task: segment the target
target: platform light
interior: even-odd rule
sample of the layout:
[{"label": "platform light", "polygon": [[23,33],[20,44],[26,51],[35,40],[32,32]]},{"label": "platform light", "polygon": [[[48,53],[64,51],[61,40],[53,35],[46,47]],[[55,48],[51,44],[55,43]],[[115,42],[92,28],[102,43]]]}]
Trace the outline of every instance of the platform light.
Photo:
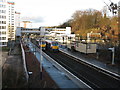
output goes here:
[{"label": "platform light", "polygon": [[42,54],[42,47],[40,45],[42,45],[42,37],[39,41],[40,50],[40,76],[42,81],[42,63],[43,59]]}]

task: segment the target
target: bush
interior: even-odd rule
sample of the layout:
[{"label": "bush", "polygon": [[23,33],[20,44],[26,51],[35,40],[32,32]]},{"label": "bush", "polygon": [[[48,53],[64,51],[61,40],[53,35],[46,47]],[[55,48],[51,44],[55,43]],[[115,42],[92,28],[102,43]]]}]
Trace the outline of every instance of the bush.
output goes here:
[{"label": "bush", "polygon": [[2,47],[2,51],[9,51],[11,49],[8,47]]}]

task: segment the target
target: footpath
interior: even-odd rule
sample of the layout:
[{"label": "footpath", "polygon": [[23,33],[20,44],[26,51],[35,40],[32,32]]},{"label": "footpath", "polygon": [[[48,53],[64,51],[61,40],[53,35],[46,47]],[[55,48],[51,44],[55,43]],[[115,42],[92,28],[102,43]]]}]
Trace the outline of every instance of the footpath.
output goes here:
[{"label": "footpath", "polygon": [[40,63],[39,62],[32,52],[28,52],[30,51],[28,47],[27,46],[23,46],[25,51],[25,55],[26,61],[27,70],[28,72],[32,72],[33,73],[29,74],[29,78],[28,83],[29,81],[28,86],[28,88],[50,88],[57,89],[55,88],[59,89],[58,88],[57,84],[56,84],[45,70],[46,69],[42,68],[42,78],[41,80],[40,67]]},{"label": "footpath", "polygon": [[17,43],[15,45],[14,43],[14,48],[12,48],[11,52],[6,58],[6,60],[2,66],[2,89],[9,88],[26,88],[27,86],[27,84],[24,71],[22,58],[21,57],[21,50],[20,45],[21,44]]}]

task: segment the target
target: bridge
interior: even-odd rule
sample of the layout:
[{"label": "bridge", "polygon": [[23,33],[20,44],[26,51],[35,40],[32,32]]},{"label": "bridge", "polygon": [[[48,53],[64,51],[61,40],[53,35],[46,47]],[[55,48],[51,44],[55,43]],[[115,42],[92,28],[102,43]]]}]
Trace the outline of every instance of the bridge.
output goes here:
[{"label": "bridge", "polygon": [[71,27],[61,28],[48,28],[44,27],[34,28],[30,28],[18,27],[16,30],[16,36],[25,37],[28,35],[29,35],[34,38],[35,38],[39,37],[37,38],[45,36],[49,38],[50,37],[54,39],[54,38],[60,41],[61,40],[63,40],[63,37],[66,38],[66,41],[68,37],[74,38],[75,36],[75,34],[71,34]]}]

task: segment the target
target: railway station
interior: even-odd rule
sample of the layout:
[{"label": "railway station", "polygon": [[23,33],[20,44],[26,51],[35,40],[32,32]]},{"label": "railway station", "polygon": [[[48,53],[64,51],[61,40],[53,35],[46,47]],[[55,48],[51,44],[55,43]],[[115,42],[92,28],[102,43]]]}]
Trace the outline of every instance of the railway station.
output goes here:
[{"label": "railway station", "polygon": [[[120,77],[119,64],[115,63],[114,66],[111,60],[109,63],[102,61],[99,60],[101,55],[97,54],[97,44],[95,43],[83,42],[85,41],[79,42],[74,40],[75,38],[71,41],[67,41],[67,43],[64,43],[64,39],[62,42],[57,40],[44,37],[32,38],[26,34],[21,34],[24,36],[21,38],[19,37],[18,41],[21,49],[22,57],[21,59],[23,63],[23,67],[25,86],[27,88],[61,88],[59,89],[66,88],[77,88],[75,89],[83,88],[87,88],[91,89],[98,88],[117,88],[119,87]],[[6,62],[4,62],[3,68],[5,68],[6,64]],[[97,57],[93,57],[90,55],[93,55]],[[13,46],[13,50],[14,52],[14,48]],[[37,82],[36,83],[36,84],[33,83]],[[48,39],[50,40],[45,40]],[[81,69],[84,68],[83,70]]]},{"label": "railway station", "polygon": [[[119,64],[115,60],[113,64],[113,58],[111,54],[111,61],[101,61],[101,59],[103,59],[98,52],[99,47],[97,43],[93,43],[82,41],[80,42],[73,37],[72,39],[66,39],[66,44],[62,38],[60,42],[58,39],[60,34],[54,38],[54,36],[51,38],[48,37],[46,33],[45,35],[45,28],[42,28],[44,32],[42,32],[38,29],[27,29],[21,28],[22,31],[17,33],[17,37],[19,38],[15,41],[19,43],[17,45],[15,42],[8,56],[9,57],[15,55],[14,46],[16,47],[15,45],[19,46],[19,47],[21,51],[22,58],[21,58],[23,65],[22,64],[23,69],[24,83],[23,87],[28,88],[61,88],[59,89],[66,88],[77,88],[75,89],[83,88],[87,88],[91,89],[98,88],[117,88],[119,87],[120,77],[120,73],[119,68],[120,68]],[[6,62],[4,62],[3,67],[5,69],[7,64]],[[36,34],[37,39],[36,37],[31,35],[35,35],[35,33],[39,33],[41,34]],[[9,62],[11,61],[6,59],[6,61],[10,61],[7,63],[11,63]],[[5,70],[3,74],[4,75],[5,74]],[[14,54],[11,53],[14,52]]]},{"label": "railway station", "polygon": [[[83,10],[80,8],[82,3],[78,3],[69,1],[71,4],[70,5],[64,1],[59,2],[54,4],[48,1],[42,2],[39,7],[36,2],[29,1],[28,6],[32,2],[32,6],[35,2],[36,6],[35,6],[30,9],[31,14],[29,14],[28,17],[23,16],[20,21],[20,13],[16,12],[14,9],[15,2],[9,2],[6,0],[0,0],[0,56],[1,54],[0,63],[0,72],[1,70],[0,77],[0,89],[58,89],[62,90],[63,89],[86,89],[91,90],[112,88],[113,89],[119,89],[120,87],[119,82],[120,84],[120,55],[119,57],[120,49],[120,27],[118,27],[120,23],[120,2],[117,4],[111,0],[107,0],[110,2],[108,3],[103,0],[101,6],[104,2],[104,6],[102,10],[93,9]],[[70,14],[66,11],[70,11],[74,7],[76,7],[72,5],[75,4],[81,9],[75,11],[71,17],[66,16],[64,21],[65,22],[61,23],[62,20],[65,13]],[[36,13],[32,13],[37,10],[31,10],[37,6],[39,9]],[[53,8],[48,11],[48,7],[51,8],[51,6],[57,9],[55,12]],[[65,11],[68,6],[70,10]],[[58,9],[60,3],[61,10]],[[62,6],[64,9],[64,14],[62,11]],[[44,4],[46,5],[47,9],[45,9]],[[88,1],[82,5],[84,5],[88,3]],[[55,22],[60,19],[61,21]],[[112,15],[108,14],[112,12]],[[97,7],[98,5],[95,0]],[[24,5],[23,3],[23,7],[25,10]]]}]

